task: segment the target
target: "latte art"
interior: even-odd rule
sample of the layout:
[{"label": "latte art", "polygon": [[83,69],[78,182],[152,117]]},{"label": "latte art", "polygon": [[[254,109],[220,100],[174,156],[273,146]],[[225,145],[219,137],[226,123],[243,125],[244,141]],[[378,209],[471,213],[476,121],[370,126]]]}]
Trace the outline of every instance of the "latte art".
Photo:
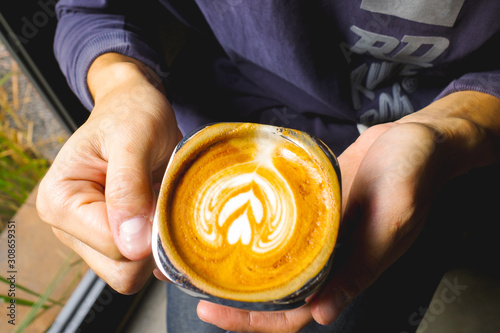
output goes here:
[{"label": "latte art", "polygon": [[168,185],[164,196],[160,196],[159,204],[165,207],[162,212],[165,223],[159,226],[161,239],[173,265],[198,288],[218,297],[247,301],[260,301],[281,298],[297,290],[309,280],[318,274],[331,256],[337,233],[340,204],[339,185],[331,163],[321,150],[316,146],[306,149],[298,143],[274,132],[275,128],[252,125],[239,125],[231,132],[198,138],[201,144],[182,147],[171,162],[164,181]]},{"label": "latte art", "polygon": [[296,219],[296,207],[293,193],[286,181],[276,169],[249,162],[223,169],[209,178],[199,191],[195,211],[194,222],[201,238],[214,246],[220,246],[222,242],[226,241],[231,245],[240,242],[251,247],[252,251],[259,253],[264,253],[274,249],[285,243],[294,230]]}]

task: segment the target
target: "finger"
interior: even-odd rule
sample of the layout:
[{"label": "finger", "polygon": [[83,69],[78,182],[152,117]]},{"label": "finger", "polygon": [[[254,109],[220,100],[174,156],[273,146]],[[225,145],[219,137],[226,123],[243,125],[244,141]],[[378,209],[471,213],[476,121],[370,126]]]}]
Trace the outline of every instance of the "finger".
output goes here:
[{"label": "finger", "polygon": [[[348,262],[342,268],[334,271],[333,277],[311,301],[311,313],[315,321],[323,325],[327,325],[333,322],[342,312],[349,303],[375,280],[378,273],[379,264],[375,261],[371,262],[359,255],[351,255],[341,262]],[[355,260],[363,260],[362,264]]]},{"label": "finger", "polygon": [[[374,217],[375,203],[362,205],[363,209],[357,206],[360,202],[356,201],[356,207],[352,207],[352,201],[348,201],[347,206],[348,211],[345,216],[347,224],[354,224],[356,228],[343,243],[336,254],[333,277],[311,302],[311,310],[313,318],[320,324],[327,325],[334,321],[351,301],[365,289],[371,285],[389,264],[388,258],[392,257],[391,252],[393,248],[393,235],[383,223],[378,223]],[[355,211],[362,213],[353,215],[349,212]],[[349,220],[354,217],[360,221]]]},{"label": "finger", "polygon": [[343,246],[342,251],[348,252],[337,255],[337,263],[340,267],[334,270],[333,277],[327,284],[311,301],[311,312],[314,320],[323,325],[331,324],[340,314],[350,302],[376,281],[381,274],[386,269],[403,253],[407,250],[414,238],[410,236],[402,242],[389,245],[382,238],[378,240],[368,237],[362,236],[357,231],[348,245]]},{"label": "finger", "polygon": [[62,243],[69,247],[83,259],[90,267],[93,271],[116,291],[123,294],[132,294],[138,292],[144,285],[150,276],[154,266],[154,262],[152,256],[147,257],[139,261],[131,261],[124,258],[120,260],[115,260],[108,258],[74,237],[57,228],[53,228],[54,233]]},{"label": "finger", "polygon": [[312,320],[310,309],[308,305],[295,309],[282,312],[266,312],[248,311],[224,306],[204,301],[200,301],[198,305],[197,312],[200,319],[204,321],[230,331],[247,332],[297,332]]},{"label": "finger", "polygon": [[153,271],[154,276],[159,280],[167,282],[173,282],[165,276],[158,268],[154,268]]},{"label": "finger", "polygon": [[[120,252],[130,260],[139,260],[151,254],[151,242],[152,222],[154,207],[154,193],[152,188],[151,169],[148,147],[150,147],[150,142],[145,141],[141,138],[130,138],[127,143],[126,138],[116,138],[109,148],[109,160],[108,164],[105,195],[107,206],[107,212],[110,228]],[[115,142],[119,140],[124,142]]]},{"label": "finger", "polygon": [[103,161],[88,155],[77,156],[70,158],[64,154],[60,154],[39,185],[36,205],[39,216],[43,221],[56,228],[76,237],[89,246],[111,258],[118,259],[123,257],[116,246],[108,223],[104,193],[105,172],[107,164]]},{"label": "finger", "polygon": [[370,162],[359,167],[357,176],[352,185],[350,196],[347,201],[344,217],[344,224],[356,226],[349,239],[345,239],[336,256],[336,268],[332,279],[316,298],[312,300],[311,309],[314,319],[321,324],[331,323],[353,299],[374,282],[382,272],[401,256],[411,245],[415,239],[421,226],[420,210],[416,210],[411,187],[399,185],[393,186],[394,182],[382,176],[374,175],[369,167]]}]

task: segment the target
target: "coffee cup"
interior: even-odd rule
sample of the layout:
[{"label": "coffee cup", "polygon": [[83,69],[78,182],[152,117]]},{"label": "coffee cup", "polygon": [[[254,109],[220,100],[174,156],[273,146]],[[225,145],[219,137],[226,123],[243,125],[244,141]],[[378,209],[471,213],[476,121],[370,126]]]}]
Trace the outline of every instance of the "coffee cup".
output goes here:
[{"label": "coffee cup", "polygon": [[304,132],[280,127],[250,123],[218,123],[205,126],[184,137],[174,150],[161,185],[153,225],[153,253],[157,266],[164,275],[185,292],[195,297],[228,306],[257,311],[277,311],[299,307],[324,284],[331,269],[341,212],[340,170],[335,156],[322,141]]}]

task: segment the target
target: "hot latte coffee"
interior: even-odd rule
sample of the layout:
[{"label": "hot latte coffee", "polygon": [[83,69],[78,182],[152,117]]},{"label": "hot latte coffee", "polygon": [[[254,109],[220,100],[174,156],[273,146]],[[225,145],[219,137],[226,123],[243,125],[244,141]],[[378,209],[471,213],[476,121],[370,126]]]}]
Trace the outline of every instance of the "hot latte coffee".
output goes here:
[{"label": "hot latte coffee", "polygon": [[266,302],[285,298],[315,280],[320,273],[324,276],[335,245],[340,215],[340,187],[336,170],[332,164],[335,160],[328,148],[306,134],[298,131],[263,125],[243,123],[222,123],[207,127],[191,136],[179,145],[171,160],[163,181],[156,213],[156,221],[161,247],[168,263],[168,275],[182,286],[189,285],[199,292],[224,299],[246,302]]}]

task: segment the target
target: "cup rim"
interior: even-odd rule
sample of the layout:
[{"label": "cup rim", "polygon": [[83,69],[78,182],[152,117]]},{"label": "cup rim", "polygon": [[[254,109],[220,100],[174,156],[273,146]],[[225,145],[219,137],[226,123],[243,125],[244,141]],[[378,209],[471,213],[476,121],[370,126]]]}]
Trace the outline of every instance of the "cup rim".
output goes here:
[{"label": "cup rim", "polygon": [[[153,256],[158,269],[179,288],[186,293],[197,298],[207,300],[216,303],[248,310],[265,311],[273,311],[290,309],[299,307],[305,304],[305,299],[315,294],[324,283],[330,274],[335,250],[336,238],[333,244],[333,248],[325,264],[317,274],[308,280],[297,290],[281,298],[267,301],[257,301],[235,300],[217,296],[201,290],[197,287],[172,264],[162,244],[159,227],[160,219],[157,205],[154,216],[152,238],[152,244]],[[269,125],[238,122],[226,122],[222,123],[213,123],[202,126],[185,135],[176,146],[170,158],[162,183],[165,179],[175,155],[178,151],[198,133],[209,127],[222,124],[233,125],[250,124],[272,128],[284,137],[290,140],[290,134],[292,134],[304,136],[312,142],[315,146],[319,147],[330,163],[335,173],[337,179],[339,191],[339,200],[341,200],[341,183],[340,169],[337,158],[330,149],[323,141],[307,132]],[[304,149],[303,142],[296,138],[292,142],[299,145]],[[287,136],[282,135],[283,131],[287,131]],[[337,234],[338,232],[338,222],[337,224]]]}]

